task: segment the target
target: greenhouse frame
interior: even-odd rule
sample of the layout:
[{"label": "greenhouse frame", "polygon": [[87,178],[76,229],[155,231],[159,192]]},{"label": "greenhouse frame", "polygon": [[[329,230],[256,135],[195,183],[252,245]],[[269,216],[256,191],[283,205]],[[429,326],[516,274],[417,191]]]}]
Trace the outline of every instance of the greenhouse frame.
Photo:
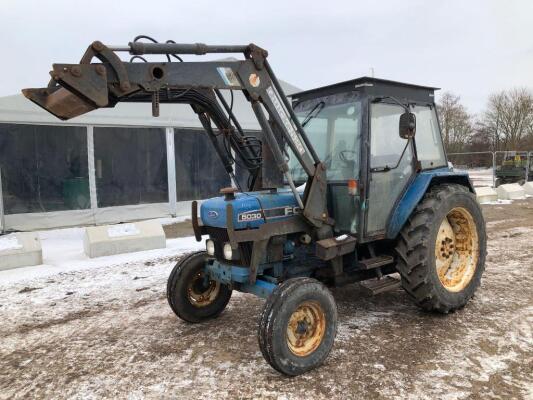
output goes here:
[{"label": "greenhouse frame", "polygon": [[[0,98],[0,173],[1,177],[0,226],[3,231],[23,231],[61,227],[116,223],[144,219],[190,215],[190,201],[204,199],[216,195],[222,187],[230,185],[230,181],[209,140],[195,114],[188,105],[161,105],[160,117],[152,118],[150,104],[122,103],[113,108],[101,109],[65,122],[59,120],[40,109],[21,95]],[[234,94],[234,110],[244,130],[251,131],[260,129],[248,102],[240,92]],[[282,82],[287,94],[299,91],[293,85]]]}]

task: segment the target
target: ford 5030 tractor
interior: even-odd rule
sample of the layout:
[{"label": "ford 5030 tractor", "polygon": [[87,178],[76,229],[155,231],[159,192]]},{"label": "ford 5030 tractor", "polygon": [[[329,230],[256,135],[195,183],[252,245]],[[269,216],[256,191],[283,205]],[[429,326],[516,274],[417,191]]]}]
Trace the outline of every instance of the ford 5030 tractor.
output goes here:
[{"label": "ford 5030 tractor", "polygon": [[[160,103],[188,103],[199,118],[221,162],[234,185],[221,189],[221,195],[192,205],[192,221],[197,241],[207,236],[206,249],[181,258],[170,275],[167,288],[168,304],[179,318],[196,324],[218,316],[228,304],[233,290],[254,294],[266,299],[258,326],[258,344],[268,364],[285,375],[297,375],[321,365],[332,348],[337,329],[337,307],[329,288],[365,280],[385,286],[395,272],[401,276],[401,285],[414,302],[424,310],[447,313],[463,307],[479,286],[486,255],[485,224],[468,175],[449,170],[434,102],[434,88],[371,78],[361,78],[302,92],[287,99],[267,60],[267,51],[255,45],[231,46],[146,42],[144,35],[125,46],[107,46],[98,41],[91,44],[79,64],[54,64],[48,88],[22,90],[26,97],[61,119],[68,119],[104,107],[112,107],[119,102],[151,102],[153,115],[158,116]],[[233,91],[241,91],[250,104],[262,130],[245,134],[232,109]],[[181,54],[201,55],[210,53],[241,53],[242,60],[182,62]],[[163,62],[149,62],[145,57],[153,53],[167,56]],[[128,62],[118,58],[119,51],[134,55]],[[239,180],[235,175],[234,165],[239,166]]]}]

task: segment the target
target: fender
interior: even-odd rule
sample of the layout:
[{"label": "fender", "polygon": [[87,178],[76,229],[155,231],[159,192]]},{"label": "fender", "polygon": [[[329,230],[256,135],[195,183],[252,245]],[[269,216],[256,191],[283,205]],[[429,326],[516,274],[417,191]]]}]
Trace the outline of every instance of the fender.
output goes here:
[{"label": "fender", "polygon": [[416,175],[404,192],[399,202],[397,202],[389,219],[386,237],[389,239],[395,239],[411,214],[431,185],[443,183],[457,183],[465,186],[473,193],[475,193],[473,186],[466,172],[457,172],[453,171],[448,168],[441,168],[437,169],[424,171]]}]

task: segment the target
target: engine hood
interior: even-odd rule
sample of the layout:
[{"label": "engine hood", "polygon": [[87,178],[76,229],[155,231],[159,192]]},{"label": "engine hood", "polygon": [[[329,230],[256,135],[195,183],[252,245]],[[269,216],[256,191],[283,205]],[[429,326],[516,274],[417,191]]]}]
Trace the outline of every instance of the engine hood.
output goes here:
[{"label": "engine hood", "polygon": [[291,190],[282,189],[275,192],[268,191],[235,193],[235,199],[228,200],[223,196],[213,198],[206,200],[201,204],[200,211],[200,215],[203,225],[220,228],[226,228],[226,208],[229,203],[233,208],[233,223],[234,229],[242,229],[257,228],[266,222],[276,221],[284,219],[289,217],[301,211]]}]

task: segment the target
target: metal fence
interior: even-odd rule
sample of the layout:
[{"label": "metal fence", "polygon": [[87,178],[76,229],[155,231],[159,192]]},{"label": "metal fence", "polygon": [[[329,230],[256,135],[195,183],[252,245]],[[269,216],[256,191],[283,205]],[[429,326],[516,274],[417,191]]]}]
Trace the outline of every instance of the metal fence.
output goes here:
[{"label": "metal fence", "polygon": [[516,151],[494,151],[448,153],[448,159],[452,164],[454,169],[458,171],[467,171],[475,187],[487,186],[496,187],[501,184],[510,183],[522,183],[533,180],[533,151],[523,150]]}]

